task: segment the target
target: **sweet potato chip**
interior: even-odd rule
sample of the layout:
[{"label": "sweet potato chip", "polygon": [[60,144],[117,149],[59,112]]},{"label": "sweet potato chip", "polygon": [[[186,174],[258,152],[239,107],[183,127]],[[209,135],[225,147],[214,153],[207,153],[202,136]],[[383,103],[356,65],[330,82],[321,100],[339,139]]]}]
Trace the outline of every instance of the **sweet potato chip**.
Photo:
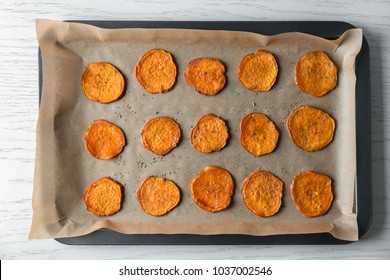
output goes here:
[{"label": "sweet potato chip", "polygon": [[211,212],[215,212],[220,211],[228,207],[230,203],[234,188],[234,183],[232,178],[229,172],[219,167],[213,166],[207,166],[198,174],[193,178],[190,185],[191,189],[192,197],[196,204],[201,208],[207,211]]},{"label": "sweet potato chip", "polygon": [[148,121],[145,125],[141,132],[141,135],[144,147],[150,151],[158,155],[164,155],[171,151],[172,149],[176,147],[181,137],[181,131],[179,125],[175,121],[168,117],[158,117]]},{"label": "sweet potato chip", "polygon": [[295,69],[295,82],[298,87],[304,92],[316,96],[322,96],[326,94],[335,88],[337,83],[337,68],[331,60],[324,52],[320,51],[315,51],[306,54],[302,56],[296,64]]},{"label": "sweet potato chip", "polygon": [[149,93],[163,93],[168,91],[172,89],[175,83],[176,79],[177,71],[176,66],[170,53],[160,49],[154,49],[147,52],[142,56],[137,65],[135,69],[135,75],[141,86],[145,88]]},{"label": "sweet potato chip", "polygon": [[87,210],[98,216],[109,216],[114,214],[120,211],[122,202],[122,187],[119,183],[112,179],[107,177],[103,177],[96,181],[85,190],[84,200]]},{"label": "sweet potato chip", "polygon": [[206,114],[201,117],[193,128],[191,134],[191,141],[195,149],[200,152],[204,153],[208,153],[221,150],[226,144],[227,140],[229,136],[228,129],[224,120],[214,115],[210,114]]},{"label": "sweet potato chip", "polygon": [[270,153],[275,149],[278,141],[279,133],[274,124],[268,117],[260,113],[251,113],[244,117],[241,122],[240,125],[241,134],[240,141],[243,147],[251,154],[255,156],[259,156]]},{"label": "sweet potato chip", "polygon": [[319,109],[304,105],[293,110],[287,120],[287,128],[293,142],[302,149],[311,152],[319,150],[327,146],[332,141],[335,128],[335,123],[332,117],[331,117],[325,112]]},{"label": "sweet potato chip", "polygon": [[282,181],[271,173],[266,171],[257,171],[249,176],[243,181],[242,188],[241,192],[242,192],[244,202],[247,208],[255,214],[262,217],[266,217],[271,216],[277,213],[281,207],[283,191],[283,185]]},{"label": "sweet potato chip", "polygon": [[151,215],[156,216],[160,216],[164,215],[170,211],[177,206],[180,200],[180,190],[173,181],[167,180],[163,178],[159,177],[150,176],[145,179],[141,184],[137,191],[137,199],[140,204],[143,211]]},{"label": "sweet potato chip", "polygon": [[330,209],[333,199],[332,184],[332,180],[327,176],[323,174],[312,172],[314,171],[304,171],[296,176],[293,181],[290,188],[291,196],[294,202],[296,207],[304,216],[309,217],[315,217],[320,216],[324,214]]},{"label": "sweet potato chip", "polygon": [[87,149],[92,156],[99,159],[110,159],[116,156],[121,153],[126,143],[125,137],[123,131],[117,126],[104,120],[94,120],[88,127],[84,134],[85,144]]},{"label": "sweet potato chip", "polygon": [[187,66],[185,70],[185,77],[188,84],[194,87],[196,91],[204,95],[212,96],[218,93],[224,86],[226,81],[225,74],[225,68],[222,62],[216,59],[208,58],[198,58],[191,61]]},{"label": "sweet potato chip", "polygon": [[89,65],[83,74],[81,84],[85,95],[88,99],[92,101],[96,101],[102,103],[109,103],[115,101],[121,97],[124,93],[125,81],[123,76],[116,67],[110,64],[105,62],[101,62],[99,63],[93,63]]},{"label": "sweet potato chip", "polygon": [[269,91],[275,83],[277,77],[278,71],[278,65],[276,60],[273,54],[267,51],[263,50],[259,50],[255,53],[249,54],[244,57],[241,61],[239,65],[238,72],[238,77],[240,81],[247,89],[252,91],[259,92]]}]

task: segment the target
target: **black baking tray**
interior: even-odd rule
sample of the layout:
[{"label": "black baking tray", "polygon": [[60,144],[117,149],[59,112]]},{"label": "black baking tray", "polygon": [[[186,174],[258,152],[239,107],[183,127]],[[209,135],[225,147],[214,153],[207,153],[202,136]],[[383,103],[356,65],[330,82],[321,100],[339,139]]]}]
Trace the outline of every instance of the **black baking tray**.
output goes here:
[{"label": "black baking tray", "polygon": [[[346,244],[352,242],[336,239],[330,233],[257,236],[231,234],[213,235],[178,234],[123,234],[105,229],[101,229],[84,236],[55,239],[63,244],[74,245],[240,245],[251,244],[255,245],[298,244]],[[371,137],[370,102],[370,67],[369,44],[364,36],[361,50],[356,59],[355,69],[357,78],[356,95],[356,131],[357,153],[356,200],[356,207],[359,235],[359,240],[368,231],[372,218]],[[288,32],[302,32],[330,39],[339,37],[344,31],[356,27],[348,23],[337,21],[226,21],[93,21],[73,20],[67,22],[76,22],[88,24],[103,28],[168,28],[191,29],[222,30],[247,31],[267,35],[273,35]],[[42,65],[41,56],[39,50],[39,96],[41,96],[42,84]]]}]

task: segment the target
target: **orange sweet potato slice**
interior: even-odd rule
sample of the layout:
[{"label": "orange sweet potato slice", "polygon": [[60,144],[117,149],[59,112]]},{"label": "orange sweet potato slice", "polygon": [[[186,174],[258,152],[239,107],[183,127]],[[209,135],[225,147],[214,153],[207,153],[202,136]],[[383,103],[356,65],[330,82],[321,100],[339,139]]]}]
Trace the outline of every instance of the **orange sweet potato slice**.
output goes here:
[{"label": "orange sweet potato slice", "polygon": [[337,84],[337,68],[330,58],[322,51],[316,51],[305,54],[301,57],[296,64],[295,69],[295,82],[298,87],[304,92],[318,97],[326,94],[335,88]]},{"label": "orange sweet potato slice", "polygon": [[203,209],[210,212],[215,212],[220,211],[228,207],[230,203],[234,188],[234,183],[232,178],[229,172],[219,167],[213,166],[207,166],[198,174],[192,179],[190,186],[193,199],[198,206]]},{"label": "orange sweet potato slice", "polygon": [[195,149],[200,152],[204,153],[208,153],[221,150],[226,144],[227,140],[229,136],[228,129],[224,120],[214,115],[210,114],[206,114],[201,117],[193,128],[191,134],[191,141]]},{"label": "orange sweet potato slice", "polygon": [[244,202],[247,208],[255,214],[262,217],[266,217],[275,215],[279,210],[281,206],[282,202],[283,188],[283,184],[281,180],[271,173],[266,171],[257,171],[249,176],[243,181],[242,188],[241,192],[242,192]]},{"label": "orange sweet potato slice", "polygon": [[147,122],[141,132],[142,142],[145,148],[154,153],[158,155],[164,155],[170,152],[174,148],[176,147],[181,137],[181,131],[179,125],[175,121],[168,117],[159,117],[151,119]]},{"label": "orange sweet potato slice", "polygon": [[279,133],[274,124],[268,117],[260,113],[251,113],[244,117],[241,122],[240,125],[241,134],[240,141],[243,147],[251,154],[255,156],[259,156],[270,153],[275,149],[278,141]]},{"label": "orange sweet potato slice", "polygon": [[173,181],[167,180],[163,178],[159,177],[149,176],[142,182],[137,191],[137,199],[143,211],[151,215],[156,216],[160,216],[164,215],[170,211],[177,206],[180,200],[180,190]]},{"label": "orange sweet potato slice", "polygon": [[239,65],[238,72],[238,77],[240,81],[247,89],[252,91],[259,92],[269,91],[275,83],[277,77],[278,71],[278,65],[276,60],[273,54],[267,51],[263,50],[259,50],[255,53],[249,54],[244,57],[241,61]]},{"label": "orange sweet potato slice", "polygon": [[296,176],[293,181],[290,188],[290,193],[296,207],[304,216],[309,217],[315,217],[320,216],[324,214],[330,209],[333,199],[332,184],[332,180],[327,176],[323,174],[318,173],[311,171],[304,171]]},{"label": "orange sweet potato slice", "polygon": [[226,81],[225,74],[225,68],[222,62],[216,59],[208,58],[198,58],[191,61],[187,66],[185,70],[185,78],[188,84],[194,87],[196,91],[204,95],[212,96],[218,93],[224,86]]},{"label": "orange sweet potato slice", "polygon": [[144,89],[153,94],[158,93],[163,93],[168,91],[172,89],[174,85],[176,80],[177,70],[171,54],[163,50],[159,49],[153,49],[143,54],[135,68],[135,75],[138,81]]},{"label": "orange sweet potato slice", "polygon": [[125,81],[123,76],[118,69],[109,63],[103,62],[98,63],[93,63],[88,66],[82,76],[81,84],[85,95],[88,99],[92,101],[96,101],[102,103],[109,103],[117,100],[123,95],[125,86]]},{"label": "orange sweet potato slice", "polygon": [[96,181],[85,190],[84,200],[87,210],[98,216],[109,216],[114,214],[120,211],[122,203],[122,187],[119,183],[112,179],[107,177],[103,177]]},{"label": "orange sweet potato slice", "polygon": [[111,123],[104,120],[94,120],[88,127],[84,134],[85,144],[87,149],[92,156],[98,159],[110,159],[116,156],[121,153],[126,143],[125,137],[123,131],[117,126]]},{"label": "orange sweet potato slice", "polygon": [[299,147],[304,150],[311,152],[319,150],[327,146],[332,141],[335,128],[335,120],[325,112],[317,108],[304,105],[293,110],[287,120],[287,128],[293,142]]}]

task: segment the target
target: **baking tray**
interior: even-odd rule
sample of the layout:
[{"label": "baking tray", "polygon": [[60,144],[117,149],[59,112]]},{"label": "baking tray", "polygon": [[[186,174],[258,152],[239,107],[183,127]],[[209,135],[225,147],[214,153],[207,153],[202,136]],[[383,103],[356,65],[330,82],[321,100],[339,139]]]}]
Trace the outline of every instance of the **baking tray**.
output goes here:
[{"label": "baking tray", "polygon": [[[55,239],[59,242],[70,245],[204,245],[241,245],[250,244],[257,245],[266,244],[270,245],[281,244],[346,244],[352,242],[336,239],[330,233],[308,234],[297,234],[262,236],[239,235],[235,234],[209,235],[181,234],[123,234],[106,229],[102,229],[84,236]],[[357,155],[357,174],[355,180],[356,200],[355,207],[357,214],[359,240],[368,231],[372,217],[372,190],[371,167],[371,132],[370,109],[370,76],[369,47],[366,39],[363,35],[363,42],[361,50],[356,59],[355,68],[357,78],[356,95],[356,133]],[[329,39],[336,38],[347,30],[356,27],[348,23],[336,21],[233,21],[226,22],[222,21],[92,21],[72,20],[71,22],[76,22],[88,24],[103,28],[168,28],[191,29],[220,30],[247,31],[267,35],[273,35],[288,32],[301,32]],[[40,50],[38,54],[39,70],[39,97],[41,96],[42,86],[42,64]]]}]

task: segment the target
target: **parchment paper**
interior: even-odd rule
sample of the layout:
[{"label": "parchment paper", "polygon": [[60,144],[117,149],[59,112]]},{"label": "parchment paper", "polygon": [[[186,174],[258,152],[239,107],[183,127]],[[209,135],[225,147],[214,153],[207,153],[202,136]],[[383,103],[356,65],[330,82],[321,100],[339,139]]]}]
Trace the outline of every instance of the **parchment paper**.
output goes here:
[{"label": "parchment paper", "polygon": [[[291,33],[269,36],[246,32],[167,29],[102,29],[83,24],[37,19],[37,35],[42,54],[43,87],[37,129],[37,142],[33,205],[33,217],[30,238],[54,238],[84,235],[101,228],[108,228],[122,233],[213,234],[245,234],[254,235],[297,234],[329,232],[338,239],[358,240],[357,220],[354,206],[356,163],[355,124],[355,83],[354,62],[362,44],[362,31],[358,29],[349,30],[336,40],[329,40],[301,33]],[[284,122],[292,109],[303,104],[312,105],[328,112],[336,120],[336,130],[333,142],[323,150],[311,153],[299,149],[289,138]],[[290,196],[290,185],[295,175],[304,170],[312,170],[329,175],[333,179],[334,201],[329,213],[317,218],[305,218],[296,209]],[[209,213],[199,208],[192,200],[189,185],[191,178],[207,165],[217,165],[229,171],[235,180],[235,189],[231,206],[224,211]],[[327,53],[338,67],[338,87],[327,95],[319,98],[302,93],[294,83],[294,65],[301,55],[314,50],[321,50]],[[284,196],[281,210],[273,217],[263,218],[256,216],[245,207],[241,193],[241,184],[244,178],[256,170],[268,170],[284,181]],[[137,82],[132,71],[142,54],[153,48],[160,48],[172,53],[178,68],[177,83],[172,91],[156,95],[148,94]],[[126,78],[126,94],[119,100],[109,104],[101,104],[85,99],[80,83],[81,76],[88,64],[101,61],[110,62],[118,68]],[[150,175],[161,176],[174,181],[180,188],[182,196],[181,203],[164,217],[152,217],[141,210],[136,199],[136,191],[141,180]],[[279,144],[273,153],[259,157],[249,155],[239,143],[239,121],[250,112],[263,112],[275,123],[280,133]],[[268,92],[256,94],[243,87],[237,77],[237,68],[242,57],[260,49],[268,50],[276,56],[280,68],[275,86]],[[83,135],[86,128],[94,119],[104,119],[120,126],[126,134],[127,145],[121,155],[112,160],[97,160],[85,150]],[[224,89],[214,97],[202,96],[185,83],[184,70],[188,62],[197,57],[213,57],[221,60],[226,65],[227,83]],[[103,176],[112,177],[124,185],[124,199],[122,211],[110,217],[97,217],[86,210],[83,200],[84,191],[93,182]],[[156,156],[141,146],[140,132],[146,121],[157,116],[167,116],[176,120],[182,129],[182,138],[178,146],[164,157]],[[230,135],[228,145],[218,153],[202,154],[194,150],[189,138],[192,127],[204,113],[214,113],[227,121]]]}]

